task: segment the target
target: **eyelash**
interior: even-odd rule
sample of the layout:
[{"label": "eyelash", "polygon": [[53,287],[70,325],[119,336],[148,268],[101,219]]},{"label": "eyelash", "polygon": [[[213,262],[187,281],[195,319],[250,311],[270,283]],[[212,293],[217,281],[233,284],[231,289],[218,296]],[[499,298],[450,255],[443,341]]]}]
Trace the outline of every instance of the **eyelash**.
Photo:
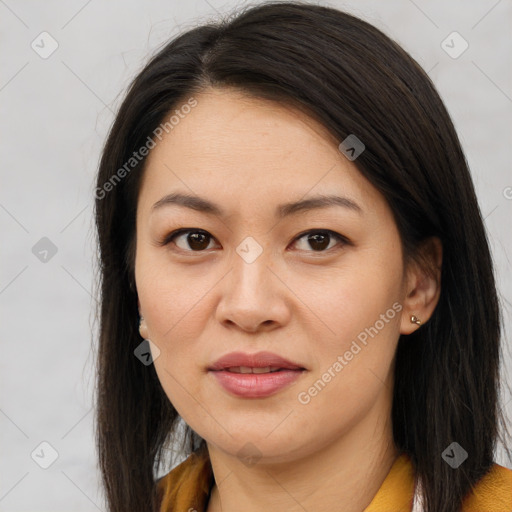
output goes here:
[{"label": "eyelash", "polygon": [[[198,228],[181,228],[170,233],[157,243],[160,246],[165,246],[174,241],[174,239],[183,234],[196,233],[200,233],[205,235],[211,239],[215,238],[206,231]],[[341,242],[341,246],[346,245],[350,245],[350,241],[345,237],[334,231],[326,229],[313,229],[315,230],[310,230],[297,235],[293,241],[293,244],[307,235],[316,234],[327,234]],[[313,253],[320,254],[328,253],[337,247],[335,246],[328,249],[317,251],[305,251]],[[198,253],[198,254],[206,252],[206,250],[201,250],[197,251],[182,249],[178,247],[178,251],[194,253]],[[339,250],[342,247],[338,247]]]}]

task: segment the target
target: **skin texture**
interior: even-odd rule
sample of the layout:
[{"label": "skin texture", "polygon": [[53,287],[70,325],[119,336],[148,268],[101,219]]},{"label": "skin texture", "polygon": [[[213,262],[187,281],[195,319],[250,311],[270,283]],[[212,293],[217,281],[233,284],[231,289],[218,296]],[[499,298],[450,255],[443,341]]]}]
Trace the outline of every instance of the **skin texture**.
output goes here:
[{"label": "skin texture", "polygon": [[[207,511],[236,511],[243,502],[245,512],[283,509],[291,511],[363,510],[375,495],[397,455],[392,436],[391,414],[394,356],[399,336],[422,327],[410,322],[412,313],[426,323],[436,306],[440,291],[441,245],[433,238],[422,249],[438,270],[431,277],[415,264],[405,265],[399,233],[386,200],[338,149],[338,142],[321,125],[300,112],[229,89],[210,89],[195,96],[198,104],[150,151],[137,205],[135,277],[142,320],[140,335],[151,340],[161,351],[154,364],[163,389],[183,419],[207,441],[216,483]],[[233,351],[272,351],[308,369],[296,382],[271,397],[246,399],[232,396],[218,384],[206,368],[221,356]],[[306,405],[298,400],[350,347],[359,334],[375,324],[396,302],[401,309],[371,338]],[[351,198],[363,212],[337,206],[302,212],[280,220],[273,214],[278,204],[331,193]],[[224,219],[174,205],[151,211],[153,204],[172,191],[198,195],[218,204],[228,213]],[[178,228],[201,229],[209,233],[199,251],[187,242],[187,232],[162,247],[157,243]],[[235,250],[248,236],[254,238],[264,251],[249,265]],[[348,239],[348,243],[331,236],[323,246],[308,242],[307,230],[331,230]],[[255,464],[246,465],[238,455],[250,441],[259,458]]]}]

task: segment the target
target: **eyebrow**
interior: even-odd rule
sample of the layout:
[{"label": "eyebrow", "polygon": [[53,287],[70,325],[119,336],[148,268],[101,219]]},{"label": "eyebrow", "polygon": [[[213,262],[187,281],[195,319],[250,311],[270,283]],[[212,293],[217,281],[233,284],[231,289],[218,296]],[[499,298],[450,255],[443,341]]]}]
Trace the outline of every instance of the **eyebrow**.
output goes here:
[{"label": "eyebrow", "polygon": [[[346,197],[334,195],[321,195],[297,201],[282,204],[277,206],[275,215],[279,218],[283,218],[300,212],[304,212],[327,207],[338,206],[346,208],[361,214],[363,213],[362,208],[354,201]],[[171,193],[158,200],[152,207],[152,212],[166,206],[175,205],[187,208],[207,214],[224,218],[228,215],[220,206],[204,198],[195,195],[178,193]]]}]

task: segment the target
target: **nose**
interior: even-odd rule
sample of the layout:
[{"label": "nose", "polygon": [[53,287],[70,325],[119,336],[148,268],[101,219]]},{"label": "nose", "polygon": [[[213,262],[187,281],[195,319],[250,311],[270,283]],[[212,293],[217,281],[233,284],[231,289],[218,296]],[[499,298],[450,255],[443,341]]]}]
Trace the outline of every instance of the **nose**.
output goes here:
[{"label": "nose", "polygon": [[256,260],[249,263],[235,254],[232,271],[222,280],[221,289],[221,295],[216,312],[216,317],[218,321],[227,327],[236,327],[247,332],[269,331],[284,325],[290,320],[290,292],[278,275],[269,265],[269,260],[263,253]]}]

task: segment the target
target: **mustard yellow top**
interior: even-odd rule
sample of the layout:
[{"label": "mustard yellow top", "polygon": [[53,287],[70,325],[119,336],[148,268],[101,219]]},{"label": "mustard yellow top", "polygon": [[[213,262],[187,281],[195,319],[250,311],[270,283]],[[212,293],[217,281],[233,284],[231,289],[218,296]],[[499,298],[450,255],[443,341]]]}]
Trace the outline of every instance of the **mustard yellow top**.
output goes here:
[{"label": "mustard yellow top", "polygon": [[[191,509],[200,512],[206,511],[211,490],[214,484],[213,472],[207,449],[193,452],[188,458],[157,481],[159,512],[186,512]],[[411,460],[405,453],[396,459],[376,495],[363,512],[412,512],[415,487],[415,480]],[[463,505],[463,512],[512,512],[512,471],[495,463],[485,476],[484,475],[465,499]]]}]

